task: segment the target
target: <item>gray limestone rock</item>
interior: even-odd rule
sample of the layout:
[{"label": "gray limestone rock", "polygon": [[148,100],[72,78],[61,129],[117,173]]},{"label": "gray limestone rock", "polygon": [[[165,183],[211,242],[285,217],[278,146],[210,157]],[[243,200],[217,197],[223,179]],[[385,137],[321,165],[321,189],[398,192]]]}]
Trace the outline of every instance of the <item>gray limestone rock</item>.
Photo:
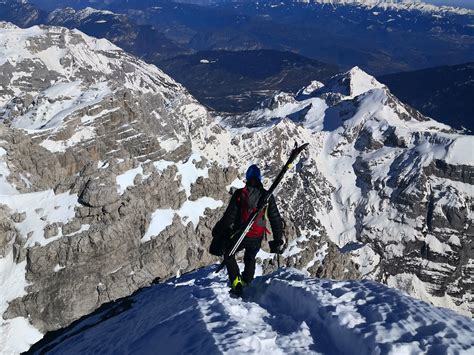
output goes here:
[{"label": "gray limestone rock", "polygon": [[76,232],[80,230],[81,226],[81,221],[78,219],[73,219],[73,220],[67,223],[62,226],[62,234],[65,236]]},{"label": "gray limestone rock", "polygon": [[360,274],[356,266],[348,255],[342,254],[336,245],[332,243],[329,243],[327,251],[327,255],[324,259],[322,263],[317,268],[315,272],[315,276],[322,278],[330,278],[344,280],[359,278]]},{"label": "gray limestone rock", "polygon": [[44,229],[44,237],[47,239],[57,236],[59,232],[59,225],[56,223],[55,223],[47,225]]},{"label": "gray limestone rock", "polygon": [[14,227],[9,221],[4,219],[0,219],[0,257],[4,257],[10,252],[11,248],[11,242],[16,238],[17,234],[17,232]]},{"label": "gray limestone rock", "polygon": [[26,218],[26,212],[20,212],[22,213],[16,212],[13,214],[12,214],[11,218],[15,223],[19,223],[23,222]]},{"label": "gray limestone rock", "polygon": [[474,167],[465,165],[452,165],[448,164],[444,161],[437,159],[427,166],[424,170],[427,175],[432,175],[443,178],[447,178],[451,180],[458,181],[462,182],[467,184],[474,185]]},{"label": "gray limestone rock", "polygon": [[18,236],[18,233],[13,222],[10,218],[11,211],[9,209],[6,205],[0,204],[0,256],[4,257],[11,251],[12,243]]},{"label": "gray limestone rock", "polygon": [[99,179],[90,179],[86,184],[84,188],[80,194],[79,199],[80,203],[86,206],[93,207],[101,207],[112,204],[118,201],[120,197],[117,192],[115,181],[112,182],[110,179],[105,180]]}]

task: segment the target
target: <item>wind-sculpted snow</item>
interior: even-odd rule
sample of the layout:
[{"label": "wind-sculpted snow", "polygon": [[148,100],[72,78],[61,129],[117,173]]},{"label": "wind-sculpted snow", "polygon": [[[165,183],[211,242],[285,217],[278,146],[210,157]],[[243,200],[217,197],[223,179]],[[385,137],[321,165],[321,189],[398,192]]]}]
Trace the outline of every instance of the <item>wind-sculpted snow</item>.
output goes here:
[{"label": "wind-sculpted snow", "polygon": [[299,354],[303,353],[332,354],[468,353],[474,350],[474,322],[449,310],[434,307],[404,295],[398,291],[372,281],[354,281],[340,282],[322,279],[312,279],[295,270],[289,269],[256,278],[250,287],[245,291],[243,300],[229,297],[226,276],[222,273],[216,277],[212,266],[142,290],[133,296],[104,306],[91,316],[85,317],[68,328],[48,335],[30,350],[35,355],[46,351],[50,354],[75,353],[129,353],[152,354],[157,352],[169,354],[196,353],[216,354],[220,353]]}]

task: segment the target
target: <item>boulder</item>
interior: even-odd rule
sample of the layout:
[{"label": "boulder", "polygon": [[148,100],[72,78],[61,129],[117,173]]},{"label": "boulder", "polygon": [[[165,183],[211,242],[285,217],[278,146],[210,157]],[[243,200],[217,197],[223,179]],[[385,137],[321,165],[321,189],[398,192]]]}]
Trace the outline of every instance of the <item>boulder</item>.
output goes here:
[{"label": "boulder", "polygon": [[102,207],[113,204],[119,200],[120,196],[117,191],[115,181],[98,179],[94,179],[88,181],[80,195],[79,200],[80,203],[86,206],[93,207]]},{"label": "boulder", "polygon": [[26,212],[18,213],[20,212],[16,212],[11,215],[11,219],[16,223],[20,223],[24,221],[26,218]]}]

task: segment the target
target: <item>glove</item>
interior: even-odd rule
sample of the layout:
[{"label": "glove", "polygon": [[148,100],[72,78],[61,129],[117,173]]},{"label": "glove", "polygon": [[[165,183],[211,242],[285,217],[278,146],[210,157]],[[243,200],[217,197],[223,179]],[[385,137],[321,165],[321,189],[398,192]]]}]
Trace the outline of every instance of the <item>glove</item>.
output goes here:
[{"label": "glove", "polygon": [[284,251],[286,246],[286,242],[285,239],[280,239],[282,240],[274,240],[269,242],[270,248],[271,253],[280,254],[282,254]]}]

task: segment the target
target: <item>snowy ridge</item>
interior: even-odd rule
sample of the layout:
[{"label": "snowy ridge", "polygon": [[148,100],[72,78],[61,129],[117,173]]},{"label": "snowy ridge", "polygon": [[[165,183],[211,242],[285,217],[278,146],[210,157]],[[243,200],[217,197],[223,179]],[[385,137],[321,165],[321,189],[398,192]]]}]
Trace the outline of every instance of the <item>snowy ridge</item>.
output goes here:
[{"label": "snowy ridge", "polygon": [[48,14],[48,22],[53,21],[71,21],[72,19],[75,21],[81,21],[91,16],[99,15],[106,16],[115,17],[124,16],[107,10],[99,10],[91,7],[87,7],[79,10],[76,10],[70,7],[62,9],[57,9],[53,11]]},{"label": "snowy ridge", "polygon": [[33,353],[39,353],[46,348],[51,355],[65,352],[89,352],[93,351],[146,353],[156,351],[156,346],[160,343],[160,351],[167,353],[244,353],[277,354],[300,353],[322,354],[415,353],[440,352],[467,353],[474,350],[474,322],[449,310],[437,308],[404,295],[398,291],[371,281],[356,281],[340,282],[307,278],[296,270],[288,269],[256,279],[245,292],[244,300],[229,297],[225,275],[215,276],[212,267],[197,271],[141,291],[131,298],[111,304],[63,331],[56,337],[39,343],[32,349]]},{"label": "snowy ridge", "polygon": [[422,0],[296,0],[297,2],[322,4],[336,6],[342,6],[346,5],[355,6],[361,6],[370,9],[376,9],[378,8],[383,9],[416,11],[420,11],[433,14],[433,15],[440,14],[472,15],[474,15],[474,11],[469,9],[449,6],[439,6],[422,2]]}]

